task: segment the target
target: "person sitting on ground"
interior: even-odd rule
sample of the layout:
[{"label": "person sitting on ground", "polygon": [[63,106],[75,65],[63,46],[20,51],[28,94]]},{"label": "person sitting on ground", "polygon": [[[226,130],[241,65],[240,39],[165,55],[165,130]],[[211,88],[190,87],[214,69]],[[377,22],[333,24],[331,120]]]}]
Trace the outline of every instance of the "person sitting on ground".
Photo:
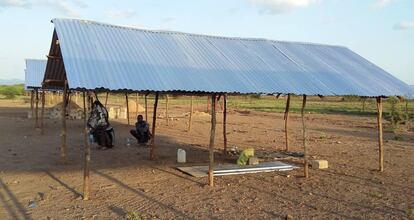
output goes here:
[{"label": "person sitting on ground", "polygon": [[93,137],[93,142],[98,143],[99,149],[103,149],[112,148],[113,146],[115,135],[114,130],[111,126],[108,119],[108,113],[105,107],[97,100],[92,104],[92,108],[88,120],[88,124],[89,132]]},{"label": "person sitting on ground", "polygon": [[135,137],[140,144],[145,144],[150,140],[151,136],[149,129],[149,124],[144,120],[142,115],[138,115],[137,117],[137,121],[135,124],[135,129],[130,130],[131,135]]}]

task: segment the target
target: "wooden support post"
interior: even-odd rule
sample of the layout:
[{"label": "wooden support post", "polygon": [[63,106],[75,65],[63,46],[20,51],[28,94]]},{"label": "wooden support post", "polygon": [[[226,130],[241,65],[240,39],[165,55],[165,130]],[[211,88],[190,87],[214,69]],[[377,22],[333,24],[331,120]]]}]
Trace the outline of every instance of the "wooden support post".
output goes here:
[{"label": "wooden support post", "polygon": [[285,125],[285,145],[286,143],[285,150],[288,151],[289,151],[289,143],[288,126],[289,116],[290,100],[291,96],[292,95],[288,94],[287,99],[285,111],[284,115]]},{"label": "wooden support post", "polygon": [[209,153],[209,169],[208,173],[209,181],[209,186],[212,187],[214,186],[214,177],[213,173],[214,165],[214,145],[215,139],[216,119],[216,94],[213,94],[211,97],[211,130],[210,134]]},{"label": "wooden support post", "polygon": [[192,124],[192,120],[193,110],[194,112],[193,107],[193,96],[191,96],[190,107],[190,112],[189,116],[188,129],[187,131],[190,132],[191,130]]},{"label": "wooden support post", "polygon": [[79,105],[78,102],[78,96],[79,96],[78,92],[75,92],[74,97],[75,95],[75,102],[78,106]]},{"label": "wooden support post", "polygon": [[144,100],[145,110],[145,121],[149,122],[148,121],[148,109],[147,98],[148,94],[145,94]]},{"label": "wooden support post", "polygon": [[107,107],[107,103],[109,95],[109,92],[106,93],[105,103],[104,107],[106,108]]},{"label": "wooden support post", "polygon": [[85,153],[83,167],[83,200],[88,200],[90,199],[91,191],[91,182],[89,176],[90,165],[91,157],[91,147],[88,140],[88,128],[86,110],[87,112],[86,105],[86,94],[87,93],[83,92],[83,121],[84,125],[83,138],[84,149]]},{"label": "wooden support post", "polygon": [[406,128],[409,129],[409,121],[408,106],[408,99],[405,99],[405,120]]},{"label": "wooden support post", "polygon": [[127,93],[125,94],[126,100],[126,112],[127,122],[129,126],[130,124],[129,109],[129,105],[128,94]]},{"label": "wooden support post", "polygon": [[224,155],[227,155],[227,136],[226,129],[227,113],[227,94],[224,94],[223,97],[223,139],[224,145],[223,150]]},{"label": "wooden support post", "polygon": [[169,102],[169,98],[167,93],[165,97],[166,99],[166,106],[165,115],[166,121],[166,125],[169,126],[169,116],[168,112]]},{"label": "wooden support post", "polygon": [[151,141],[150,156],[150,160],[154,160],[155,158],[155,140],[156,116],[158,103],[159,93],[157,92],[155,96],[154,107],[153,116],[152,131],[151,136],[152,134]]},{"label": "wooden support post", "polygon": [[135,118],[136,118],[139,112],[138,110],[139,108],[139,103],[138,105],[139,101],[139,93],[136,93],[136,104],[135,107],[136,107],[135,111],[136,109],[135,114]]},{"label": "wooden support post", "polygon": [[34,116],[34,90],[32,90],[31,93],[30,110],[31,108],[31,118],[35,117]]},{"label": "wooden support post", "polygon": [[83,190],[83,200],[89,200],[90,198],[91,187],[90,182],[90,155],[91,153],[90,144],[88,140],[88,131],[87,120],[87,116],[86,111],[87,113],[86,102],[86,94],[87,93],[83,92],[83,100],[84,120],[84,169]]},{"label": "wooden support post", "polygon": [[383,137],[382,118],[382,102],[381,97],[378,97],[376,98],[377,102],[377,110],[378,114],[377,116],[378,130],[378,134],[379,152],[379,171],[382,172],[383,172],[384,168],[384,163],[383,165],[384,157],[383,141]]},{"label": "wooden support post", "polygon": [[44,132],[44,116],[45,104],[45,100],[46,94],[45,96],[45,91],[42,91],[41,102],[42,100],[41,105],[41,133],[43,136]]},{"label": "wooden support post", "polygon": [[63,97],[62,101],[61,118],[62,122],[61,137],[61,147],[60,149],[61,163],[65,163],[66,161],[66,117],[67,91],[67,81],[65,80],[63,93],[62,97]]},{"label": "wooden support post", "polygon": [[207,107],[206,112],[208,113],[209,112],[210,102],[210,98],[211,97],[207,96]]},{"label": "wooden support post", "polygon": [[306,100],[307,96],[305,95],[303,95],[303,100],[301,112],[302,122],[303,143],[304,151],[304,174],[305,178],[307,178],[309,177],[308,166],[308,151],[306,143],[306,133],[305,116],[304,118],[306,104]]},{"label": "wooden support post", "polygon": [[38,110],[39,98],[38,89],[35,89],[35,128],[39,128],[39,123]]}]

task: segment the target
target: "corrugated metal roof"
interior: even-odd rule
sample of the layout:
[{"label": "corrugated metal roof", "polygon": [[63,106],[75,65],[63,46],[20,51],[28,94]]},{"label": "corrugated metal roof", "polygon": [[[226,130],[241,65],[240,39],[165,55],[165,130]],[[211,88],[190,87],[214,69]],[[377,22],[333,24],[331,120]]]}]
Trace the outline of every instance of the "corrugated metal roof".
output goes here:
[{"label": "corrugated metal roof", "polygon": [[[66,73],[70,89],[95,89],[100,88],[112,90],[203,92],[249,93],[288,93],[314,95],[335,95],[386,96],[408,94],[408,85],[345,47],[306,43],[274,41],[263,39],[232,38],[201,35],[167,31],[152,31],[106,24],[89,21],[69,19],[53,19],[59,44],[52,41],[51,56],[61,56],[54,51],[61,52],[65,69],[58,72],[46,71],[46,79],[59,79]],[[49,59],[48,69],[55,65],[63,65],[58,59]]]},{"label": "corrugated metal roof", "polygon": [[31,59],[26,59],[25,79],[24,84],[26,90],[30,90],[34,88],[41,88],[42,86],[42,82],[44,78],[45,71],[47,63],[47,60]]}]

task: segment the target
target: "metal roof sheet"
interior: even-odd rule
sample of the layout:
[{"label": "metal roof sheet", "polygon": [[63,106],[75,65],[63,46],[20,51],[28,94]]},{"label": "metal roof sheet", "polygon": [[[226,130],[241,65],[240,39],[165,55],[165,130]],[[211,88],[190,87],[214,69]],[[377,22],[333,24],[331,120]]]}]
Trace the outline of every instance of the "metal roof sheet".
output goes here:
[{"label": "metal roof sheet", "polygon": [[47,60],[31,59],[26,59],[26,63],[25,76],[24,86],[26,90],[30,90],[34,88],[40,88],[42,87],[42,83],[44,76],[47,63]]},{"label": "metal roof sheet", "polygon": [[[57,43],[52,42],[50,55],[57,56],[61,53],[65,68],[59,72],[47,71],[45,79],[61,79],[65,73],[70,89],[97,89],[143,91],[163,91],[241,93],[287,93],[328,96],[334,95],[384,96],[408,94],[408,85],[345,47],[306,43],[276,41],[263,39],[221,37],[166,31],[153,31],[112,25],[90,21],[71,19],[53,19]],[[58,59],[49,59],[48,69],[55,65],[63,65]]]}]

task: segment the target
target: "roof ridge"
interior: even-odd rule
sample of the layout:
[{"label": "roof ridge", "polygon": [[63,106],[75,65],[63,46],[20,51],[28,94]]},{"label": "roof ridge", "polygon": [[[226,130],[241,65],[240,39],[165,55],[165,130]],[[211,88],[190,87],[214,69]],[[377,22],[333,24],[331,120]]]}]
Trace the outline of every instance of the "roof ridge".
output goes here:
[{"label": "roof ridge", "polygon": [[109,26],[115,28],[120,28],[138,31],[157,33],[164,34],[177,34],[191,36],[202,37],[206,37],[222,39],[234,40],[257,41],[269,42],[278,43],[284,43],[301,44],[305,45],[326,46],[337,47],[348,48],[340,45],[335,45],[318,43],[308,42],[292,41],[276,40],[264,38],[246,37],[225,36],[221,36],[206,34],[192,33],[179,31],[167,30],[155,30],[136,27],[132,26],[122,25],[117,25],[104,22],[100,22],[91,20],[84,19],[66,18],[55,18],[51,20],[53,24],[57,20],[66,20],[75,21],[93,24],[98,25]]}]

